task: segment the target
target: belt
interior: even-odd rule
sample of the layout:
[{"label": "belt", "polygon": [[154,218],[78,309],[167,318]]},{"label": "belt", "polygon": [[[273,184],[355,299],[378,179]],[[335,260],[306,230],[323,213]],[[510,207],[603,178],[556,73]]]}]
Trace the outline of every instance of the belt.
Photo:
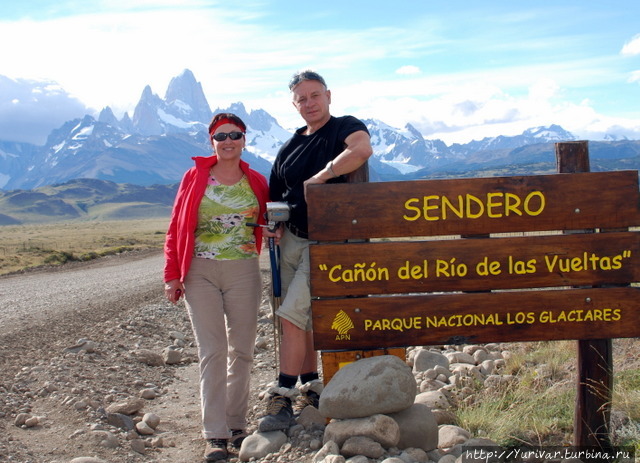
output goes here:
[{"label": "belt", "polygon": [[308,239],[308,232],[302,230],[293,224],[291,223],[287,223],[287,227],[290,232],[299,238]]}]

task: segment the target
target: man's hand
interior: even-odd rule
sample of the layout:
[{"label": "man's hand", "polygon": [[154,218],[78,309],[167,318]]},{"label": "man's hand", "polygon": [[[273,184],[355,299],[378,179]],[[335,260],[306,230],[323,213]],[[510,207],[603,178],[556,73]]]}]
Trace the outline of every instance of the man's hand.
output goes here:
[{"label": "man's hand", "polygon": [[322,174],[326,171],[324,170],[319,172],[319,173],[308,179],[303,182],[304,194],[305,200],[306,202],[307,198],[308,185],[317,184],[321,184],[326,183],[326,180],[322,178]]},{"label": "man's hand", "polygon": [[276,227],[275,231],[271,231],[267,228],[263,228],[263,237],[266,239],[270,238],[274,238],[275,240],[275,244],[278,245],[280,240],[283,235],[284,231],[282,226],[280,226],[282,222],[281,222],[276,225]]}]

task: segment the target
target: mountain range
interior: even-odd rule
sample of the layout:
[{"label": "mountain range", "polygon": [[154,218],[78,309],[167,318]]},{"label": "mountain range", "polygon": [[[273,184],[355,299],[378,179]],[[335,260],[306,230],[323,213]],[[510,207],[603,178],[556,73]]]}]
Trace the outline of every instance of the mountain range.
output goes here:
[{"label": "mountain range", "polygon": [[[236,113],[248,126],[246,150],[242,157],[255,169],[267,176],[279,147],[291,136],[292,131],[281,127],[275,119],[264,110],[247,111],[241,102],[212,111],[201,86],[191,71],[186,70],[171,80],[163,99],[148,86],[144,88],[132,116],[126,113],[119,120],[108,106],[96,118],[91,115],[69,121],[52,131],[43,146],[0,140],[0,214],[17,213],[14,207],[3,210],[8,198],[22,195],[21,203],[25,201],[25,190],[38,190],[84,179],[106,181],[100,188],[113,189],[115,185],[129,184],[132,191],[137,187],[161,189],[175,185],[192,163],[191,156],[210,156],[211,149],[206,130],[213,114],[222,111]],[[384,181],[473,176],[522,175],[555,172],[555,143],[577,139],[559,125],[532,128],[517,136],[490,137],[464,144],[447,145],[440,140],[428,140],[409,123],[403,128],[394,128],[379,120],[365,119],[374,151],[369,163],[371,181]],[[640,140],[609,140],[589,142],[589,147],[592,170],[638,169],[640,165]],[[80,205],[75,211],[81,215],[84,209]],[[64,199],[58,198],[67,205],[69,198]]]}]

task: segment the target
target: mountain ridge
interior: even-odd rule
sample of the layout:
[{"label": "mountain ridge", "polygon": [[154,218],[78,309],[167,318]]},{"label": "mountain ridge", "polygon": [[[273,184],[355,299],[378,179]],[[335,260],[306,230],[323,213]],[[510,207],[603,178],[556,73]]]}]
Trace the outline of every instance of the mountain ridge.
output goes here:
[{"label": "mountain ridge", "polygon": [[[148,84],[144,88],[131,118],[127,112],[119,120],[108,106],[103,108],[96,118],[88,114],[66,122],[50,132],[43,146],[0,140],[0,192],[10,195],[15,191],[35,190],[50,185],[58,185],[77,179],[94,179],[146,187],[175,184],[193,164],[191,157],[211,155],[211,149],[207,129],[211,116],[218,112],[233,112],[243,119],[248,127],[246,148],[243,157],[255,169],[268,177],[273,160],[279,148],[293,133],[281,127],[269,113],[261,109],[247,110],[241,101],[212,111],[200,84],[191,71],[185,70],[170,81],[164,99],[154,93]],[[409,123],[398,129],[376,119],[363,119],[370,133],[374,153],[369,162],[371,181],[389,181],[472,176],[519,175],[553,172],[555,168],[554,143],[576,140],[574,135],[555,124],[527,129],[521,135],[489,137],[463,144],[446,145],[443,141],[427,139]],[[640,141],[613,138],[591,143],[590,155],[593,170],[637,169],[640,165]],[[56,207],[64,209],[59,202]]]}]

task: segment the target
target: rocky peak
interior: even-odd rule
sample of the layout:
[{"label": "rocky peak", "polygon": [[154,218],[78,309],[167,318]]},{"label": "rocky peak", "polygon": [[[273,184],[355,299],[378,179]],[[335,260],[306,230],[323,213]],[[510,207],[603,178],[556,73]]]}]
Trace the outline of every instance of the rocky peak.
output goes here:
[{"label": "rocky peak", "polygon": [[98,121],[101,122],[117,127],[119,123],[113,112],[109,106],[108,106],[104,108],[103,108],[98,117]]},{"label": "rocky peak", "polygon": [[163,128],[158,116],[158,110],[163,106],[163,102],[157,95],[153,94],[149,85],[146,85],[143,91],[140,99],[134,110],[133,121],[134,130],[138,133],[146,136],[155,135],[159,135],[163,133]]},{"label": "rocky peak", "polygon": [[212,112],[204,94],[201,83],[197,82],[193,74],[190,70],[186,69],[180,75],[171,79],[165,97],[165,108],[166,112],[182,120],[189,121],[195,121],[207,124],[211,121]]}]

